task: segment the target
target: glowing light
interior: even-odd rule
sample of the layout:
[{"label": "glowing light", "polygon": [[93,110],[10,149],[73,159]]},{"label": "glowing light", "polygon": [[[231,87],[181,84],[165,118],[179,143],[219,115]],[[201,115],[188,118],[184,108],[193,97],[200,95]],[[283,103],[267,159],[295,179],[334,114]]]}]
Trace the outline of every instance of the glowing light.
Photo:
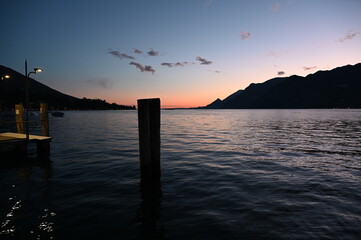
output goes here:
[{"label": "glowing light", "polygon": [[10,78],[10,75],[5,75],[1,77],[1,80],[8,79]]}]

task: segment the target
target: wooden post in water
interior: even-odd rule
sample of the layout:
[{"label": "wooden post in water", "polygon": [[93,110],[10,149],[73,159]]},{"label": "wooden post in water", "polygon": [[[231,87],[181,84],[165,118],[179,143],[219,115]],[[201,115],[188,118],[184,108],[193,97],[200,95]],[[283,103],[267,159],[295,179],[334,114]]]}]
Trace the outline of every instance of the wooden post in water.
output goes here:
[{"label": "wooden post in water", "polygon": [[[42,136],[49,136],[49,128],[48,109],[48,104],[46,103],[40,103],[40,114],[41,128],[41,132]],[[38,156],[48,158],[50,153],[50,141],[44,141],[40,142],[40,140],[37,144],[37,148]]]},{"label": "wooden post in water", "polygon": [[48,110],[48,104],[46,103],[40,103],[40,116],[41,126],[42,136],[49,136],[49,127]]},{"label": "wooden post in water", "polygon": [[24,134],[24,109],[23,105],[19,104],[16,104],[15,107],[16,122],[17,132],[20,133]]},{"label": "wooden post in water", "polygon": [[161,173],[160,168],[160,98],[155,98],[153,99],[138,99],[138,119],[139,139],[140,161],[140,170],[141,178],[142,182],[160,182],[160,177]]}]

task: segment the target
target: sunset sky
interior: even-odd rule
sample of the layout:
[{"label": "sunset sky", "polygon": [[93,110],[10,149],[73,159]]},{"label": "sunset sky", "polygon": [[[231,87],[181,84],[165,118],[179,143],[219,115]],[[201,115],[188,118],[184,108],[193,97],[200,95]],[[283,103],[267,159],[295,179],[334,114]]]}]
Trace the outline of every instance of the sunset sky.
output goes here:
[{"label": "sunset sky", "polygon": [[135,105],[138,98],[161,97],[162,107],[193,107],[206,105],[218,98],[223,99],[237,90],[246,88],[250,83],[259,83],[278,76],[289,76],[294,74],[305,76],[320,70],[327,70],[340,66],[361,62],[361,0],[173,0],[21,0],[1,0],[0,27],[1,25],[0,63],[24,74],[24,60],[27,59],[29,68],[38,67],[45,68],[43,73],[31,76],[36,80],[64,93],[77,97],[100,98],[112,103]]}]

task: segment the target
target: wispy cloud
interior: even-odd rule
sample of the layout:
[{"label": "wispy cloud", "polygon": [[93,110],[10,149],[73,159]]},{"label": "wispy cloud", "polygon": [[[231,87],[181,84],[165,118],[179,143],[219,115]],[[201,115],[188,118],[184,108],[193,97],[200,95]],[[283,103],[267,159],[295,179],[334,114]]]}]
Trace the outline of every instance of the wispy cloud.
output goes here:
[{"label": "wispy cloud", "polygon": [[303,67],[304,71],[309,71],[317,68],[317,66],[314,66],[308,67],[305,66]]},{"label": "wispy cloud", "polygon": [[200,62],[200,64],[205,65],[209,65],[213,63],[212,61],[209,61],[205,59],[198,56],[197,58],[196,56],[196,60]]},{"label": "wispy cloud", "polygon": [[242,40],[245,40],[250,38],[251,37],[251,33],[249,32],[244,32],[242,31],[240,32]]},{"label": "wispy cloud", "polygon": [[282,76],[286,74],[284,71],[278,71],[277,75],[280,76]]},{"label": "wispy cloud", "polygon": [[101,88],[106,89],[112,88],[113,84],[113,82],[112,82],[107,78],[100,78],[96,79],[92,79],[86,80],[86,82],[94,85]]},{"label": "wispy cloud", "polygon": [[173,67],[174,65],[174,63],[168,63],[166,62],[161,64],[162,66]]},{"label": "wispy cloud", "polygon": [[357,32],[351,29],[351,30],[348,31],[344,37],[339,39],[339,40],[337,41],[342,42],[353,39],[354,38],[358,35],[361,34],[361,32],[359,31]]},{"label": "wispy cloud", "polygon": [[144,52],[136,48],[133,48],[134,52],[134,53],[138,54],[142,54]]},{"label": "wispy cloud", "polygon": [[135,57],[127,55],[127,54],[119,52],[120,51],[114,50],[109,49],[108,52],[110,54],[120,59],[135,59]]},{"label": "wispy cloud", "polygon": [[216,70],[209,70],[207,71],[219,74],[224,73],[222,71]]},{"label": "wispy cloud", "polygon": [[191,65],[195,63],[191,62],[179,62],[173,63],[165,62],[160,65],[165,66],[166,66],[170,68],[173,67],[183,67],[187,65]]},{"label": "wispy cloud", "polygon": [[277,3],[271,6],[271,11],[278,11],[280,9],[280,5]]},{"label": "wispy cloud", "polygon": [[150,56],[157,56],[160,54],[158,52],[153,49],[150,49],[152,50],[146,53]]},{"label": "wispy cloud", "polygon": [[137,67],[135,68],[137,68],[142,72],[151,72],[153,75],[155,71],[152,67],[152,66],[145,65],[145,66],[139,63],[135,62],[134,63],[133,61],[129,63],[129,65],[133,65]]}]

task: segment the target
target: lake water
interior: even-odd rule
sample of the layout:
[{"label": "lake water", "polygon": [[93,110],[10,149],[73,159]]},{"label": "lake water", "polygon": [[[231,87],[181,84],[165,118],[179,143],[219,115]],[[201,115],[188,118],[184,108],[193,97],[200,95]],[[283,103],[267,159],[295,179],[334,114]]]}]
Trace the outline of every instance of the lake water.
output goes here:
[{"label": "lake water", "polygon": [[[150,194],[140,186],[137,119],[137,111],[94,111],[66,112],[63,118],[50,117],[50,130],[52,138],[50,159],[37,158],[36,151],[32,148],[27,159],[2,159],[0,163],[0,239],[361,239],[361,110],[174,110],[161,112],[161,172],[161,186]],[[38,131],[36,126],[31,130]]]}]

